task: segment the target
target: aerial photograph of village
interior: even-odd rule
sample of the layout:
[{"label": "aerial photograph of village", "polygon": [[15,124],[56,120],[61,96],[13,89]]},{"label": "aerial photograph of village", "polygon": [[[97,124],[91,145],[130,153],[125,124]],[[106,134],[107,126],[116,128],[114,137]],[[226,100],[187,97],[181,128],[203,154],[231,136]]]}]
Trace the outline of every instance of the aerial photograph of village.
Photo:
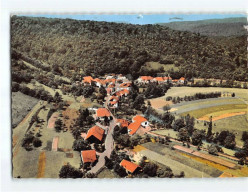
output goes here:
[{"label": "aerial photograph of village", "polygon": [[130,15],[14,15],[10,16],[11,40],[11,65],[12,171],[12,178],[164,178],[207,178],[248,177],[248,107],[247,20],[246,15],[196,14],[189,15],[177,14],[163,14],[151,15],[134,14]]}]

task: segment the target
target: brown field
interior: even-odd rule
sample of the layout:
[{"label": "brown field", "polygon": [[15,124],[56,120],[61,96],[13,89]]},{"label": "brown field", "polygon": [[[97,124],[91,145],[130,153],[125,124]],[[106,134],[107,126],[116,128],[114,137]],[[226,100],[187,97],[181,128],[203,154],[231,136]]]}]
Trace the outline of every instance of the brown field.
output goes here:
[{"label": "brown field", "polygon": [[[243,115],[247,113],[245,112],[236,112],[232,113],[229,113],[223,114],[219,116],[217,116],[212,118],[212,121],[216,121],[221,119],[228,118],[234,116]],[[210,120],[208,116],[204,116],[197,119],[200,120],[209,121]]]},{"label": "brown field", "polygon": [[37,178],[41,178],[44,177],[45,170],[46,156],[44,151],[40,153],[38,164],[38,171]]},{"label": "brown field", "polygon": [[[69,128],[70,130],[70,126],[74,124],[76,119],[78,116],[79,115],[76,109],[68,107],[65,111],[62,112],[63,116],[63,125],[64,123],[68,130]],[[66,116],[70,118],[67,119],[65,118]]]}]

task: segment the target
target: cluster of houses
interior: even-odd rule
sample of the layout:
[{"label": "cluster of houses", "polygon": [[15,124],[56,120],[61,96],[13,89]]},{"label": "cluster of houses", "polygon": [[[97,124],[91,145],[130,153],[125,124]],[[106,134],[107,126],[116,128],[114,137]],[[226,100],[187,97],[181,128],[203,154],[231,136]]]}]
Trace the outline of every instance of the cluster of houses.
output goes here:
[{"label": "cluster of houses", "polygon": [[166,77],[158,77],[144,76],[140,76],[135,82],[135,83],[140,84],[146,84],[155,82],[159,84],[170,83],[170,84],[181,85],[185,84],[186,81],[184,77],[182,77],[179,79],[175,79],[173,80],[170,76]]},{"label": "cluster of houses", "polygon": [[[125,127],[128,129],[128,134],[131,136],[136,134],[143,135],[147,132],[151,130],[149,123],[147,119],[140,115],[137,115],[133,117],[132,122],[127,121],[129,120],[123,119],[117,119],[117,125],[122,128]],[[104,140],[108,132],[109,128],[105,128],[102,126],[94,125],[96,126],[91,127],[86,134],[82,132],[81,136],[92,144],[97,143],[95,144],[100,144],[104,143]],[[83,163],[89,165],[89,167],[92,167],[97,160],[97,154],[96,150],[92,149],[88,150],[81,151],[81,158]],[[106,118],[112,121],[111,114],[108,109],[104,108],[99,108],[95,110],[94,119],[102,121]],[[139,166],[131,162],[126,160],[122,160],[120,164],[122,167],[126,169],[127,173],[133,173],[140,168]]]},{"label": "cluster of houses", "polygon": [[[125,77],[121,75],[111,75],[100,79],[98,78],[93,79],[91,76],[84,77],[82,83],[85,85],[92,85],[93,83],[98,87],[104,87],[106,90],[109,98],[107,101],[109,108],[116,108],[120,99],[127,97],[130,92],[130,90],[132,83]],[[137,134],[142,135],[151,130],[149,123],[147,119],[140,115],[133,116],[132,122],[125,119],[117,119],[116,123],[120,128],[126,127],[130,136]],[[84,139],[89,141],[92,145],[94,143],[99,144],[104,143],[104,141],[108,132],[109,128],[105,128],[101,125],[95,125],[89,129],[87,133],[82,133],[81,135]],[[93,116],[97,122],[98,121],[112,120],[113,118],[111,114],[107,108],[93,108],[88,110],[93,111]],[[81,151],[82,162],[90,165],[91,167],[97,160],[97,152],[93,149],[89,150]],[[127,173],[133,173],[141,167],[131,162],[123,159],[119,165],[126,169]]]}]

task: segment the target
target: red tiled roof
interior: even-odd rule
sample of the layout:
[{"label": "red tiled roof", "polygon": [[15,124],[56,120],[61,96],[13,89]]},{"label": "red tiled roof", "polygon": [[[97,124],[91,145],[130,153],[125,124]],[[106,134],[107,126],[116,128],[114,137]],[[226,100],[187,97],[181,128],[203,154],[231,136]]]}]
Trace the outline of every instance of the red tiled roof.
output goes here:
[{"label": "red tiled roof", "polygon": [[131,86],[131,83],[123,83],[119,86],[123,88]]},{"label": "red tiled roof", "polygon": [[119,102],[117,101],[113,101],[109,103],[112,105],[113,105]]},{"label": "red tiled roof", "polygon": [[138,115],[134,117],[133,120],[134,122],[129,125],[128,128],[130,130],[132,130],[128,133],[132,135],[135,133],[136,133],[136,132],[139,128],[140,127],[142,122],[146,121],[148,120],[143,117],[139,115]]},{"label": "red tiled roof", "polygon": [[170,77],[164,77],[164,80],[172,80],[172,78]]},{"label": "red tiled roof", "polygon": [[116,96],[111,96],[109,100],[109,101],[113,100],[112,101],[114,100],[118,101],[120,99]]},{"label": "red tiled roof", "polygon": [[126,169],[128,171],[132,173],[136,170],[139,166],[131,162],[124,159],[123,159],[120,164],[120,165]]},{"label": "red tiled roof", "polygon": [[152,80],[154,78],[150,76],[141,76],[140,78],[143,80]]},{"label": "red tiled roof", "polygon": [[117,122],[120,123],[121,127],[128,127],[129,125],[129,121],[128,121],[124,119],[117,119]]},{"label": "red tiled roof", "polygon": [[107,86],[109,87],[107,88],[114,88],[115,86],[115,84],[111,84]]},{"label": "red tiled roof", "polygon": [[91,76],[87,76],[82,78],[84,79],[83,82],[87,82],[90,83],[94,80]]},{"label": "red tiled roof", "polygon": [[125,93],[129,94],[131,92],[127,89],[123,89],[122,91]]},{"label": "red tiled roof", "polygon": [[110,116],[110,112],[105,108],[98,108],[96,112],[96,116],[98,117],[102,117],[106,116],[109,117]]},{"label": "red tiled roof", "polygon": [[148,120],[142,116],[138,115],[137,114],[134,118],[133,116],[133,121],[142,123],[143,122]]},{"label": "red tiled roof", "polygon": [[163,77],[156,77],[155,80],[160,81],[164,81]]},{"label": "red tiled roof", "polygon": [[87,139],[92,136],[93,136],[99,140],[100,141],[102,140],[104,132],[104,130],[98,126],[93,126],[90,130],[89,128],[87,135],[85,139]]},{"label": "red tiled roof", "polygon": [[186,80],[184,79],[186,78],[182,77],[178,80]]},{"label": "red tiled roof", "polygon": [[134,122],[130,124],[129,123],[128,129],[132,130],[129,132],[129,134],[133,135],[139,128],[141,125],[142,124],[138,122]]},{"label": "red tiled roof", "polygon": [[83,150],[85,151],[81,151],[81,156],[82,160],[84,163],[91,162],[95,162],[96,160],[96,151],[94,150]]}]

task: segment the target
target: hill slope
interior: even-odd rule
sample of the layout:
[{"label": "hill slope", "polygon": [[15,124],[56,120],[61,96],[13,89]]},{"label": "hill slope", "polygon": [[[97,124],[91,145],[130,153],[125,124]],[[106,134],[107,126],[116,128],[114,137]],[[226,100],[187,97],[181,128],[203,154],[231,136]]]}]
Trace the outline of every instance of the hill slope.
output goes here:
[{"label": "hill slope", "polygon": [[241,18],[235,18],[215,19],[206,20],[194,21],[183,21],[177,22],[165,23],[159,24],[165,26],[166,26],[175,30],[185,31],[189,31],[195,33],[200,33],[201,35],[212,36],[237,36],[248,35],[247,31],[244,27],[244,25],[247,25],[247,18],[243,17],[239,17]]},{"label": "hill slope", "polygon": [[173,77],[185,76],[189,78],[192,77],[217,78],[241,80],[247,79],[246,38],[245,36],[217,39],[188,32],[175,31],[160,25],[138,25],[88,21],[83,21],[68,19],[57,19],[39,18],[21,17],[13,16],[11,19],[11,42],[12,54],[12,58],[17,60],[21,57],[45,65],[49,65],[54,72],[67,77],[77,77],[77,75],[90,74],[100,75],[107,73],[113,73],[131,74],[135,77],[146,74],[153,74],[157,72],[147,70],[143,68],[146,62],[159,62],[162,64],[173,64],[178,68],[178,72],[168,71]]}]

